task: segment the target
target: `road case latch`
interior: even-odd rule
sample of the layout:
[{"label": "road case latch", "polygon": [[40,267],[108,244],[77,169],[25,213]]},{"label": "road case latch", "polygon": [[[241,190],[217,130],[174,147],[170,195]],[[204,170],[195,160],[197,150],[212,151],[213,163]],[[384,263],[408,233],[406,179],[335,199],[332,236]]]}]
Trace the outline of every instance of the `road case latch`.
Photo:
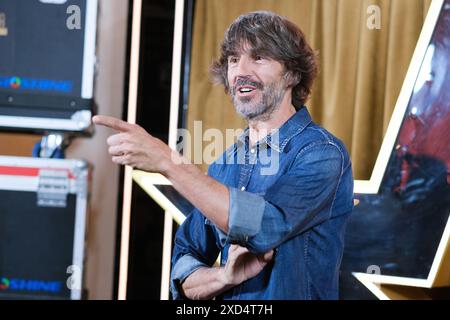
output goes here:
[{"label": "road case latch", "polygon": [[67,196],[69,192],[69,172],[65,170],[40,170],[39,175],[39,179],[37,195],[37,205],[43,207],[66,207],[67,201]]}]

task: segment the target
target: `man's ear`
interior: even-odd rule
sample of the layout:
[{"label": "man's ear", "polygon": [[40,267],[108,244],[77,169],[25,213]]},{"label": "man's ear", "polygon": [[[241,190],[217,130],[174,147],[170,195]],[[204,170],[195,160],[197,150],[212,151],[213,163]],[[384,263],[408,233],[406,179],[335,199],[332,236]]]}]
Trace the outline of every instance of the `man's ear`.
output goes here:
[{"label": "man's ear", "polygon": [[284,74],[284,78],[286,82],[287,86],[287,87],[292,88],[299,84],[301,80],[301,75],[299,74],[293,74],[292,71],[289,71]]}]

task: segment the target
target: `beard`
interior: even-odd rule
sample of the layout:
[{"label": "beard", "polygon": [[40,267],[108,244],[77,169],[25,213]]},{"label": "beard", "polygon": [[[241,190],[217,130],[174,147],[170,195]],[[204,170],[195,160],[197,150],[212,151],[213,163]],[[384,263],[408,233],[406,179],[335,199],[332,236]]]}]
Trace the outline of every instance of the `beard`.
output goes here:
[{"label": "beard", "polygon": [[[273,82],[264,85],[263,83],[249,80],[250,79],[241,79],[237,81],[236,85],[232,87],[231,93],[232,101],[236,110],[239,115],[248,121],[251,120],[265,121],[271,118],[271,116],[280,106],[286,91],[285,81],[284,76],[279,83]],[[236,88],[243,85],[251,85],[261,92],[255,96],[249,97],[239,97],[238,98]]]}]

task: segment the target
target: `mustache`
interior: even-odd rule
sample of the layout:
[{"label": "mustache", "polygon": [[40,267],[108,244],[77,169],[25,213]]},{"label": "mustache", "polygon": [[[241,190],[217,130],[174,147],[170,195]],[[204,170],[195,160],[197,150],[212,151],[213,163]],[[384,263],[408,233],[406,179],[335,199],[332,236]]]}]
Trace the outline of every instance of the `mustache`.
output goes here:
[{"label": "mustache", "polygon": [[240,78],[236,81],[235,85],[232,88],[232,93],[235,94],[237,90],[237,88],[241,86],[248,85],[252,86],[260,90],[263,90],[264,88],[264,84],[258,81],[254,81],[249,78]]}]

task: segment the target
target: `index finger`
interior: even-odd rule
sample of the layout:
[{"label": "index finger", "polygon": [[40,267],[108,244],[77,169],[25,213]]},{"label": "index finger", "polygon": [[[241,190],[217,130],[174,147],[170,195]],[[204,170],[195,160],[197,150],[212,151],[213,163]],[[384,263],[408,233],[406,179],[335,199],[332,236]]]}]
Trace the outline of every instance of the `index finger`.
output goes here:
[{"label": "index finger", "polygon": [[92,120],[96,125],[100,125],[108,127],[118,131],[125,132],[129,131],[135,127],[131,124],[120,119],[114,117],[102,115],[97,115],[92,118]]}]

